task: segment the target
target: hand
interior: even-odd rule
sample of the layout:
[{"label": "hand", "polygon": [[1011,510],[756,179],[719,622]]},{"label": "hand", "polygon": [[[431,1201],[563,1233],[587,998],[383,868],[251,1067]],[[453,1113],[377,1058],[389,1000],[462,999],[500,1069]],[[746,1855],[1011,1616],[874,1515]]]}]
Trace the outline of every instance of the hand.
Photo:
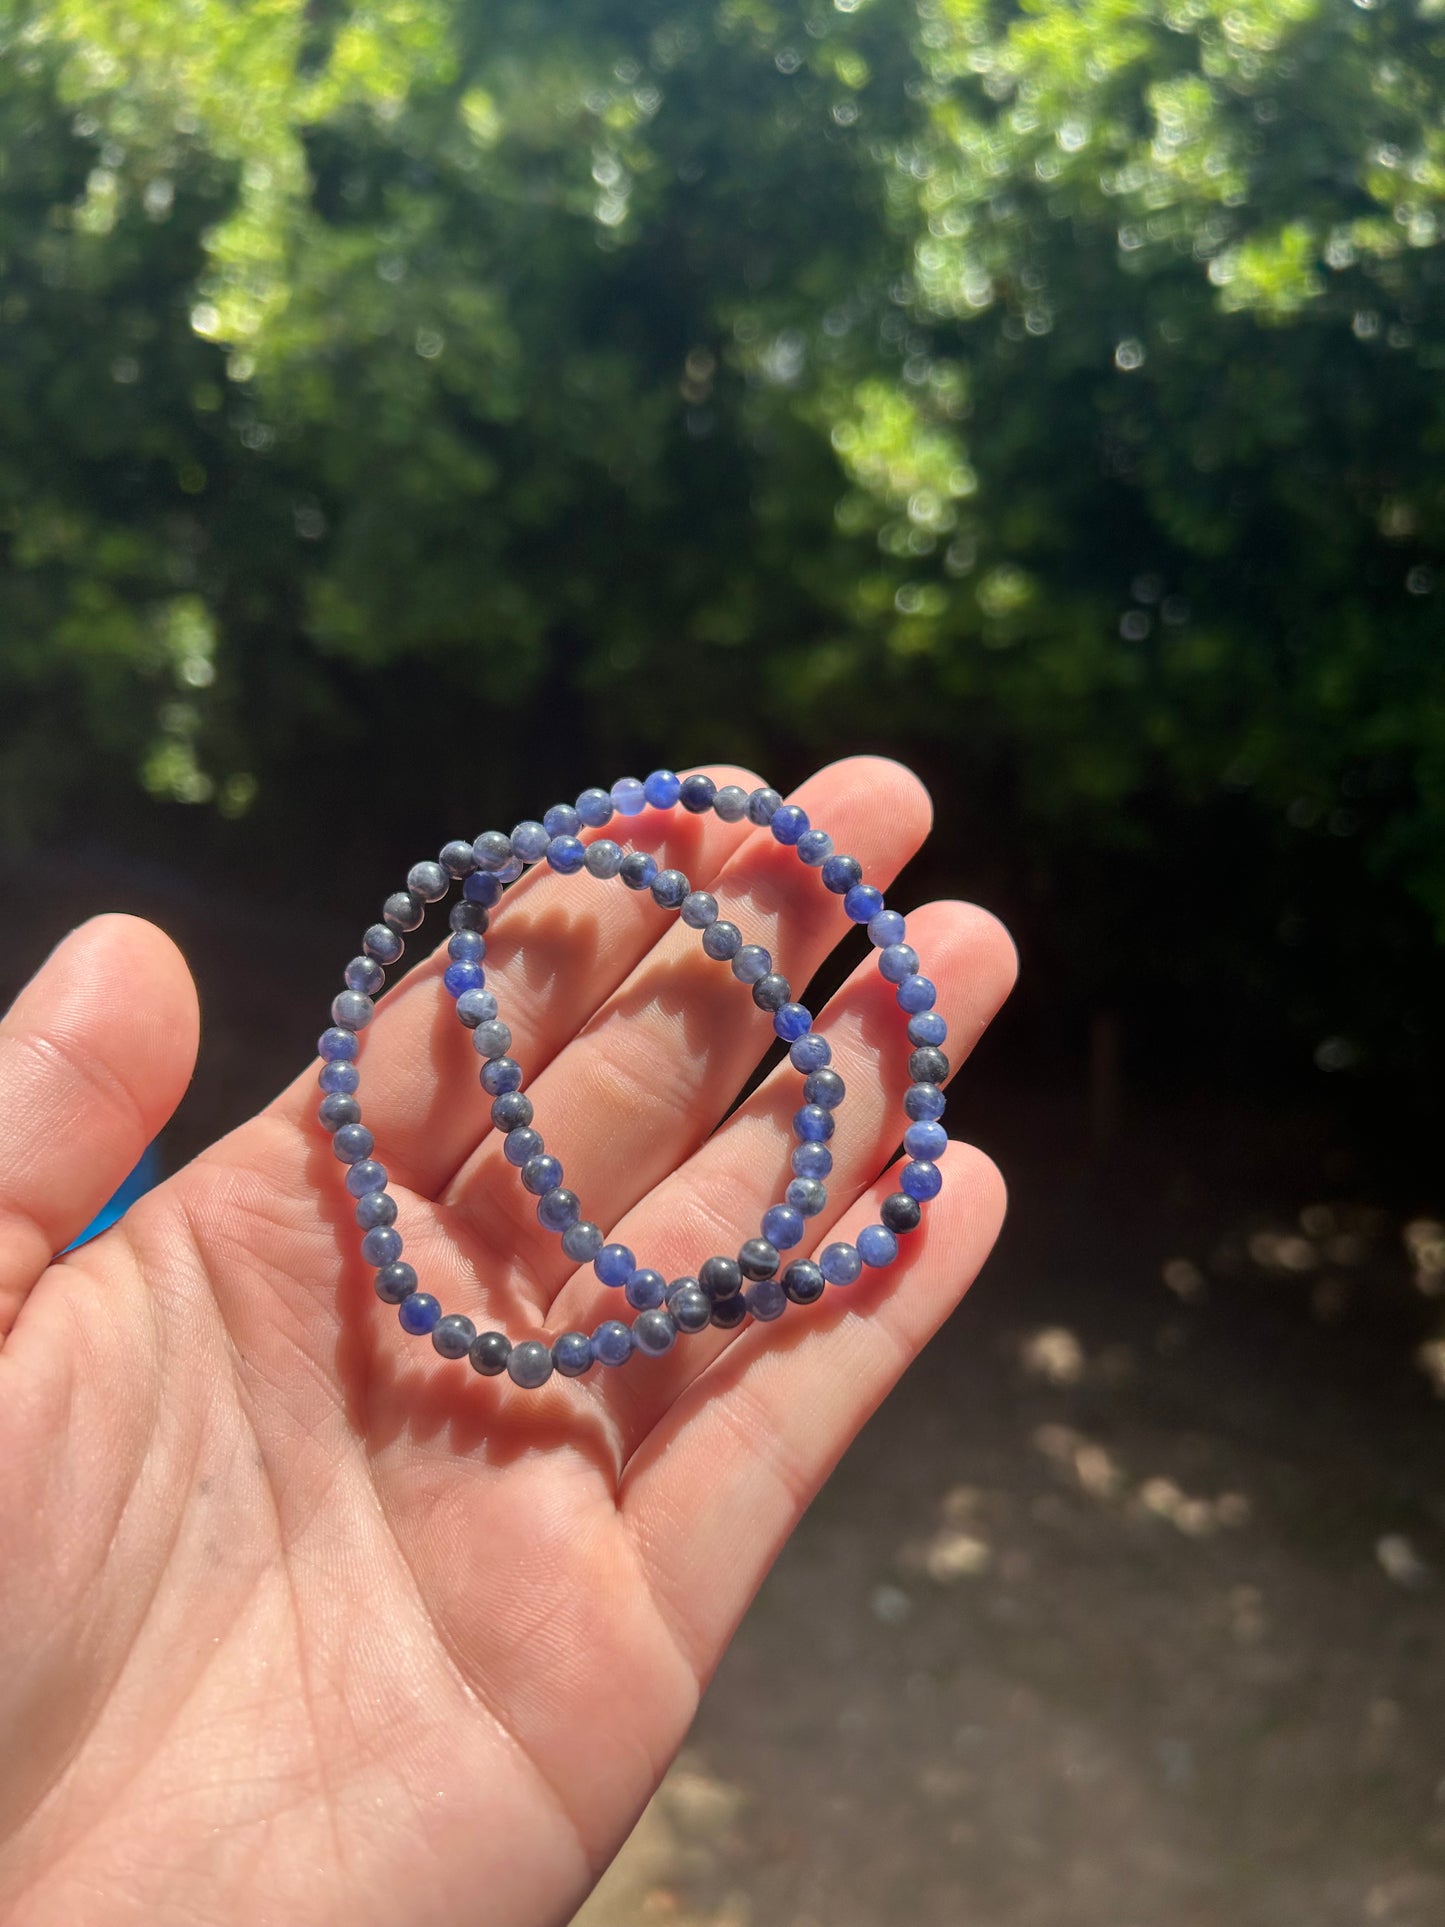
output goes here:
[{"label": "hand", "polygon": [[[528,1392],[438,1357],[373,1296],[340,1166],[318,1124],[315,1064],[273,1104],[144,1198],[102,1237],[56,1262],[173,1111],[193,1069],[198,1024],[194,988],[178,951],[148,923],[103,916],[61,944],[0,1025],[0,1740],[0,1917],[11,1927],[129,1921],[513,1926],[567,1920],[627,1834],[687,1730],[701,1690],[762,1577],[835,1461],[975,1275],[1001,1224],[1003,1186],[985,1157],[955,1142],[944,1164],[945,1188],[894,1266],[773,1323],[682,1338],[670,1354]],[[786,1063],[717,1129],[772,1033],[746,993],[676,920],[622,887],[540,872],[516,886],[497,915],[486,962],[544,1131],[589,1215],[671,1277],[739,1244],[784,1185],[798,1075]],[[513,1337],[596,1325],[621,1299],[566,1261],[490,1132],[477,1064],[429,955],[387,993],[363,1044],[361,1096],[424,1289]],[[838,902],[763,830],[651,813],[628,828],[705,886],[802,987],[847,928]],[[901,1013],[869,958],[820,1016],[846,1081],[827,1207],[802,1250],[859,1229],[894,1184],[878,1173],[900,1136],[907,1050]],[[922,843],[931,811],[919,783],[896,764],[860,758],[825,769],[796,798],[883,885]],[[944,901],[910,914],[909,935],[939,986],[955,1066],[1011,988],[1015,958],[1002,927],[980,910]]]}]

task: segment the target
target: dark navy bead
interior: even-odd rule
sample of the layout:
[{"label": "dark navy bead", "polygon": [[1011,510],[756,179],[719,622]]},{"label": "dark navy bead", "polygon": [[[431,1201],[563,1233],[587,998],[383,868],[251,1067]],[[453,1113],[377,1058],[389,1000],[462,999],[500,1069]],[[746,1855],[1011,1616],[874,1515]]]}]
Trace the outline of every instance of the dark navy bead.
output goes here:
[{"label": "dark navy bead", "polygon": [[903,1107],[909,1118],[915,1121],[935,1121],[943,1116],[946,1106],[946,1099],[942,1090],[936,1085],[925,1083],[911,1085],[905,1093]]},{"label": "dark navy bead", "polygon": [[648,890],[658,872],[657,860],[646,852],[633,850],[625,856],[619,870],[619,875],[626,886],[635,891]]},{"label": "dark navy bead", "polygon": [[424,920],[425,906],[423,899],[407,889],[389,895],[383,906],[383,922],[395,930],[403,932],[411,932],[419,928]]},{"label": "dark navy bead", "polygon": [[[475,871],[465,879],[463,887],[463,899],[485,911],[497,906],[503,893],[504,885],[495,873]],[[476,927],[485,928],[485,924]]]},{"label": "dark navy bead", "polygon": [[453,998],[459,998],[464,992],[484,988],[485,975],[482,965],[474,962],[452,962],[443,974],[443,983],[446,990]]},{"label": "dark navy bead", "polygon": [[752,984],[751,995],[755,1006],[769,1014],[776,1013],[789,1003],[792,988],[785,976],[775,972],[770,972]]},{"label": "dark navy bead", "polygon": [[616,1287],[624,1286],[636,1268],[636,1260],[632,1251],[624,1245],[614,1243],[603,1246],[594,1259],[594,1271],[599,1280],[605,1285]]},{"label": "dark navy bead", "polygon": [[757,944],[744,944],[733,954],[731,962],[732,973],[737,980],[746,984],[754,984],[771,971],[771,955],[765,947]]},{"label": "dark navy bead", "polygon": [[717,786],[709,776],[701,772],[688,775],[681,784],[680,799],[683,808],[690,813],[701,814],[711,810],[717,791]]},{"label": "dark navy bead", "polygon": [[625,854],[621,846],[610,838],[599,838],[585,846],[585,866],[589,874],[601,880],[608,880],[617,876],[621,869]]},{"label": "dark navy bead", "polygon": [[[947,1038],[947,1022],[935,1009],[912,1016],[907,1026],[908,1041],[916,1047],[939,1047]],[[900,992],[907,987],[906,983],[899,987]],[[911,979],[907,982],[917,982],[919,979]]]},{"label": "dark navy bead", "polygon": [[522,1081],[521,1067],[510,1057],[503,1056],[491,1059],[482,1065],[479,1079],[487,1093],[491,1096],[518,1089]]},{"label": "dark navy bead", "polygon": [[602,1248],[603,1234],[597,1225],[589,1221],[580,1220],[570,1225],[564,1232],[561,1241],[563,1251],[568,1258],[578,1263],[586,1263],[594,1259]]},{"label": "dark navy bead", "polygon": [[[354,1213],[355,1223],[365,1231],[381,1225],[389,1225],[395,1222],[398,1209],[396,1201],[383,1188],[358,1195]],[[350,1179],[365,1166],[351,1166],[348,1175],[348,1190],[350,1187]]]},{"label": "dark navy bead", "polygon": [[487,946],[484,936],[474,931],[460,931],[452,934],[447,943],[447,954],[451,961],[481,964],[486,954]]},{"label": "dark navy bead", "polygon": [[875,888],[860,883],[851,887],[844,896],[844,907],[846,915],[854,922],[866,924],[884,905],[882,894]]},{"label": "dark navy bead", "polygon": [[737,785],[725,785],[718,789],[712,801],[713,812],[722,822],[733,823],[743,820],[748,811],[748,793]]},{"label": "dark navy bead", "polygon": [[402,1237],[393,1226],[377,1226],[366,1233],[362,1241],[361,1252],[366,1263],[375,1267],[386,1266],[400,1257],[403,1247]]},{"label": "dark navy bead", "polygon": [[517,1167],[524,1166],[529,1160],[543,1151],[544,1143],[541,1133],[525,1127],[516,1127],[509,1132],[504,1141],[503,1150],[507,1162]]},{"label": "dark navy bead", "polygon": [[782,805],[782,798],[776,790],[765,786],[754,790],[749,795],[747,812],[749,820],[759,826],[767,826],[776,812]]},{"label": "dark navy bead", "polygon": [[950,1069],[949,1059],[941,1049],[926,1046],[914,1049],[908,1060],[908,1074],[911,1081],[917,1083],[932,1083],[940,1086],[947,1081]]},{"label": "dark navy bead", "polygon": [[505,1371],[512,1348],[510,1339],[496,1330],[479,1333],[469,1349],[469,1359],[474,1370],[484,1376],[496,1376]]},{"label": "dark navy bead", "polygon": [[797,839],[796,848],[800,860],[809,867],[820,868],[833,852],[833,839],[828,833],[818,829],[808,829]]},{"label": "dark navy bead", "polygon": [[511,859],[513,853],[510,838],[499,830],[489,830],[478,836],[473,842],[473,856],[480,870],[496,872]]},{"label": "dark navy bead", "polygon": [[773,1025],[775,1033],[782,1040],[791,1044],[805,1035],[811,1027],[812,1017],[806,1007],[798,1003],[786,1002],[775,1011]]},{"label": "dark navy bead", "polygon": [[745,1241],[739,1250],[738,1261],[741,1272],[746,1279],[756,1280],[772,1276],[778,1268],[779,1256],[777,1247],[765,1237],[756,1237]]},{"label": "dark navy bead", "polygon": [[435,1328],[441,1317],[441,1308],[437,1299],[429,1294],[416,1291],[404,1297],[398,1308],[399,1321],[405,1331],[414,1336],[426,1335]]},{"label": "dark navy bead", "polygon": [[896,1259],[898,1250],[897,1239],[893,1232],[881,1224],[865,1226],[857,1235],[856,1246],[863,1263],[873,1269],[889,1265]]},{"label": "dark navy bead", "polygon": [[466,878],[475,869],[475,859],[470,842],[462,840],[451,840],[439,851],[439,861],[451,878],[459,880]]},{"label": "dark navy bead", "polygon": [[477,1334],[474,1322],[465,1314],[453,1313],[443,1316],[433,1328],[431,1336],[434,1348],[441,1357],[451,1360],[467,1357]]},{"label": "dark navy bead", "polygon": [[387,1303],[399,1304],[416,1290],[418,1281],[415,1269],[404,1260],[397,1260],[379,1269],[374,1277],[374,1289],[378,1298]]},{"label": "dark navy bead", "polygon": [[465,899],[452,904],[448,913],[448,925],[452,932],[470,931],[479,934],[487,929],[489,922],[489,913],[486,907],[476,902]]},{"label": "dark navy bead", "polygon": [[885,908],[875,914],[868,923],[867,934],[871,943],[879,949],[904,942],[906,923],[904,917],[896,911]]},{"label": "dark navy bead", "polygon": [[383,966],[392,965],[400,959],[404,951],[404,944],[399,934],[385,923],[379,923],[370,927],[364,934],[362,946],[364,953]]},{"label": "dark navy bead", "polygon": [[649,1356],[660,1356],[671,1349],[677,1336],[677,1326],[670,1312],[663,1308],[643,1310],[634,1322],[632,1329],[634,1344],[637,1350]]},{"label": "dark navy bead", "polygon": [[342,1060],[324,1063],[318,1077],[318,1085],[326,1093],[350,1094],[356,1090],[359,1084],[359,1073],[354,1063]]},{"label": "dark navy bead", "polygon": [[780,1281],[787,1297],[796,1304],[805,1305],[814,1303],[823,1295],[826,1284],[822,1271],[816,1263],[807,1259],[798,1259],[791,1262],[783,1273]]},{"label": "dark navy bead", "polygon": [[716,921],[718,914],[718,903],[715,896],[705,891],[694,891],[685,898],[680,909],[681,921],[690,927],[702,930]]},{"label": "dark navy bead", "polygon": [[920,974],[912,974],[899,982],[896,992],[897,1002],[906,1013],[912,1015],[931,1009],[936,1001],[937,993],[935,983]]},{"label": "dark navy bead", "polygon": [[438,861],[427,859],[414,864],[408,872],[406,881],[408,891],[428,902],[436,902],[446,895],[450,881],[446,870]]},{"label": "dark navy bead", "polygon": [[925,1160],[915,1160],[905,1165],[900,1175],[900,1186],[904,1193],[916,1200],[925,1202],[937,1196],[942,1187],[942,1175],[935,1163]]},{"label": "dark navy bead", "polygon": [[741,1267],[737,1260],[726,1256],[709,1257],[701,1266],[699,1272],[699,1284],[714,1302],[733,1296],[740,1290],[742,1279]]},{"label": "dark navy bead", "polygon": [[576,837],[583,823],[580,813],[570,805],[557,803],[544,813],[543,826],[551,840],[561,837]]},{"label": "dark navy bead", "polygon": [[677,909],[687,897],[689,889],[688,879],[681,871],[674,869],[663,869],[651,881],[651,893],[658,906],[667,909]]},{"label": "dark navy bead", "polygon": [[711,1321],[713,1303],[695,1280],[681,1280],[676,1288],[669,1286],[667,1307],[681,1333],[695,1333],[707,1327]]},{"label": "dark navy bead", "polygon": [[583,791],[576,800],[576,812],[582,824],[596,829],[604,826],[613,818],[614,810],[610,795],[604,790],[594,787]]},{"label": "dark navy bead", "polygon": [[727,961],[737,954],[742,945],[741,933],[736,925],[728,921],[719,920],[708,925],[702,932],[702,947],[706,955],[718,961]]},{"label": "dark navy bead", "polygon": [[473,1031],[473,1047],[481,1056],[496,1059],[506,1056],[511,1046],[512,1035],[508,1026],[499,1019],[494,1018],[476,1026]]},{"label": "dark navy bead", "polygon": [[917,1200],[900,1191],[887,1197],[880,1208],[880,1218],[885,1227],[896,1234],[906,1234],[916,1229],[922,1220],[921,1207]]},{"label": "dark navy bead", "polygon": [[318,1120],[326,1131],[333,1132],[344,1125],[360,1122],[362,1108],[354,1096],[343,1093],[330,1093],[323,1098],[318,1108]]},{"label": "dark navy bead", "polygon": [[681,784],[679,777],[672,770],[661,769],[653,771],[643,782],[644,795],[648,804],[659,809],[669,809],[675,806],[679,799]]},{"label": "dark navy bead", "polygon": [[818,1105],[806,1105],[793,1116],[793,1131],[796,1136],[806,1142],[824,1142],[833,1135],[836,1123],[829,1111]]},{"label": "dark navy bead", "polygon": [[586,852],[585,847],[576,836],[560,836],[553,839],[547,847],[546,860],[551,869],[562,875],[576,874],[584,865]]},{"label": "dark navy bead", "polygon": [[[351,1163],[345,1180],[347,1190],[353,1197],[362,1198],[384,1189],[387,1179],[385,1167],[368,1156]],[[393,1209],[392,1218],[396,1215]]]},{"label": "dark navy bead", "polygon": [[594,1358],[604,1365],[615,1367],[625,1363],[633,1351],[632,1333],[628,1325],[618,1320],[605,1320],[597,1326],[591,1337],[591,1347]]},{"label": "dark navy bead", "polygon": [[374,1005],[371,998],[360,992],[344,989],[333,1000],[331,1007],[333,1022],[338,1026],[353,1030],[361,1030],[370,1023],[374,1014]]},{"label": "dark navy bead", "polygon": [[712,1302],[711,1324],[721,1329],[732,1329],[741,1325],[747,1317],[748,1309],[741,1290],[732,1295]]},{"label": "dark navy bead", "polygon": [[512,854],[525,863],[534,864],[542,860],[553,835],[560,832],[552,832],[540,822],[528,819],[516,824],[511,833],[510,842]]},{"label": "dark navy bead", "polygon": [[834,1070],[826,1067],[809,1074],[803,1085],[803,1095],[806,1103],[830,1110],[836,1109],[842,1102],[846,1093],[846,1088],[843,1078]]},{"label": "dark navy bead", "polygon": [[559,1375],[568,1378],[578,1378],[586,1374],[594,1363],[590,1339],[586,1333],[574,1330],[563,1333],[554,1341],[551,1349],[554,1367]]},{"label": "dark navy bead", "polygon": [[501,1093],[493,1101],[490,1112],[492,1124],[506,1134],[532,1124],[535,1109],[531,1099],[521,1091]]},{"label": "dark navy bead", "polygon": [[538,1196],[554,1189],[561,1184],[564,1173],[560,1160],[546,1153],[539,1153],[528,1160],[521,1168],[521,1180],[525,1189]]},{"label": "dark navy bead", "polygon": [[821,1180],[829,1175],[833,1167],[833,1157],[826,1144],[819,1142],[802,1142],[794,1148],[790,1157],[790,1167],[798,1177]]},{"label": "dark navy bead", "polygon": [[946,1130],[941,1123],[930,1121],[913,1123],[905,1132],[903,1140],[904,1149],[910,1158],[936,1162],[946,1152],[948,1141]]},{"label": "dark navy bead", "polygon": [[743,1295],[747,1309],[754,1319],[763,1322],[770,1321],[780,1316],[786,1308],[787,1296],[781,1283],[775,1276],[749,1284]]},{"label": "dark navy bead", "polygon": [[335,1156],[344,1163],[352,1164],[369,1159],[374,1146],[373,1134],[368,1128],[358,1122],[341,1126],[332,1137],[332,1146]]},{"label": "dark navy bead", "polygon": [[636,1310],[643,1311],[653,1309],[663,1304],[665,1296],[665,1281],[660,1273],[647,1267],[634,1271],[625,1284],[626,1301]]},{"label": "dark navy bead", "polygon": [[513,1346],[507,1360],[506,1369],[513,1382],[525,1389],[537,1389],[552,1376],[553,1362],[550,1350],[544,1343],[534,1340],[527,1340]]},{"label": "dark navy bead", "polygon": [[834,1285],[845,1286],[855,1282],[861,1273],[862,1261],[855,1245],[840,1241],[827,1245],[820,1255],[819,1264],[825,1278]]},{"label": "dark navy bead", "polygon": [[475,1029],[494,1020],[498,1009],[497,999],[491,992],[478,988],[463,991],[457,1000],[456,1009],[458,1017],[465,1027]]},{"label": "dark navy bead", "polygon": [[827,1040],[815,1032],[811,1032],[794,1042],[789,1052],[789,1059],[794,1068],[807,1075],[825,1066],[831,1061],[831,1048]]},{"label": "dark navy bead", "polygon": [[887,945],[878,953],[878,969],[886,981],[897,985],[919,970],[919,959],[916,951],[904,942]]},{"label": "dark navy bead", "polygon": [[862,879],[862,867],[858,860],[848,855],[832,855],[824,862],[821,873],[823,884],[833,894],[844,895]]},{"label": "dark navy bead", "polygon": [[558,1185],[541,1196],[537,1208],[537,1218],[544,1228],[559,1234],[580,1219],[580,1203],[575,1193]]},{"label": "dark navy bead", "polygon": [[372,958],[362,955],[349,962],[344,973],[344,980],[347,988],[372,997],[378,995],[385,986],[385,973],[381,966]]},{"label": "dark navy bead", "polygon": [[[827,1201],[826,1187],[817,1179],[809,1177],[795,1177],[790,1181],[785,1194],[786,1202],[805,1218],[816,1216],[825,1208]],[[792,1243],[799,1242],[795,1238]]]},{"label": "dark navy bead", "polygon": [[779,1251],[793,1247],[801,1241],[804,1230],[803,1214],[793,1206],[787,1203],[772,1206],[762,1215],[761,1226],[763,1238]]},{"label": "dark navy bead", "polygon": [[774,838],[785,847],[795,846],[810,826],[807,813],[798,806],[784,805],[773,813],[769,825]]},{"label": "dark navy bead", "polygon": [[619,814],[630,818],[641,814],[646,802],[642,783],[634,777],[624,777],[615,782],[610,792],[612,802]]}]

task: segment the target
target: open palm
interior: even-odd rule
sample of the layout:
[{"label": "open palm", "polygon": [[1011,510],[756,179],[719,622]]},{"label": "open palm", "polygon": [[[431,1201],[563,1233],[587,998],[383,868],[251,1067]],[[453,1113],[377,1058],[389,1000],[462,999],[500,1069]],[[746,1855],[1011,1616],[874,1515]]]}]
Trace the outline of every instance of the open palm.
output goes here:
[{"label": "open palm", "polygon": [[[841,1451],[973,1278],[1000,1225],[1003,1187],[987,1159],[955,1143],[940,1197],[895,1266],[774,1323],[683,1338],[669,1355],[530,1392],[440,1359],[373,1297],[340,1167],[315,1121],[315,1071],[148,1196],[102,1237],[54,1263],[173,1110],[193,1068],[198,1020],[189,972],[170,942],[147,923],[110,916],[84,926],[55,953],[0,1026],[0,1775],[0,1917],[9,1927],[106,1922],[546,1923],[566,1920],[624,1838],[687,1730],[701,1688],[770,1563]],[[541,870],[509,892],[489,940],[488,968],[544,1131],[589,1216],[670,1277],[739,1244],[784,1185],[798,1078],[786,1063],[716,1130],[772,1035],[733,978],[646,897]],[[513,1336],[593,1327],[619,1300],[565,1259],[502,1156],[468,1045],[429,956],[386,995],[364,1045],[362,1095],[424,1289]],[[839,903],[762,830],[649,812],[628,830],[694,879],[802,986],[847,929]],[[891,1184],[879,1174],[899,1136],[907,1051],[897,1004],[869,960],[820,1017],[847,1083],[827,1212],[809,1224],[808,1250],[870,1222]],[[795,798],[882,884],[912,855],[929,826],[927,796],[896,764],[859,758],[822,771]],[[909,938],[938,982],[956,1064],[1008,992],[1014,953],[995,920],[960,903],[933,903],[909,916]]]}]

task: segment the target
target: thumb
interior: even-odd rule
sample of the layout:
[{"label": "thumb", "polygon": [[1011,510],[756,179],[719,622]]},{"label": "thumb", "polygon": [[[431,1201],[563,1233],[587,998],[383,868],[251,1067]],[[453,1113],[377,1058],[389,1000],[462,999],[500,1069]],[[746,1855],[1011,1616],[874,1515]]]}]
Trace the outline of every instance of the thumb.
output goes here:
[{"label": "thumb", "polygon": [[82,925],[60,944],[0,1022],[0,1344],[11,1328],[27,1293],[56,1254],[80,1233],[116,1190],[178,1105],[194,1069],[199,1029],[198,1001],[189,969],[174,943],[153,925],[130,916],[105,915]]}]

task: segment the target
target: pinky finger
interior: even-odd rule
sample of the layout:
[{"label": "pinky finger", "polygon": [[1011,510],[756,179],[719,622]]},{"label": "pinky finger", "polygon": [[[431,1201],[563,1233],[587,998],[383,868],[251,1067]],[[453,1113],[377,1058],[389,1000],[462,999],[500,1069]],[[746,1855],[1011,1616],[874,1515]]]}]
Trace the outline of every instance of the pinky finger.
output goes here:
[{"label": "pinky finger", "polygon": [[[729,1345],[648,1435],[624,1469],[619,1501],[661,1610],[676,1632],[703,1681],[802,1513],[862,1426],[967,1291],[999,1234],[1006,1202],[1003,1180],[990,1159],[972,1147],[954,1142],[947,1160],[948,1184],[927,1212],[924,1232],[900,1239],[899,1258],[888,1270],[868,1272],[846,1290],[830,1286],[823,1302],[795,1322],[752,1326]],[[853,1239],[897,1185],[898,1165],[855,1204],[829,1237]]]}]

